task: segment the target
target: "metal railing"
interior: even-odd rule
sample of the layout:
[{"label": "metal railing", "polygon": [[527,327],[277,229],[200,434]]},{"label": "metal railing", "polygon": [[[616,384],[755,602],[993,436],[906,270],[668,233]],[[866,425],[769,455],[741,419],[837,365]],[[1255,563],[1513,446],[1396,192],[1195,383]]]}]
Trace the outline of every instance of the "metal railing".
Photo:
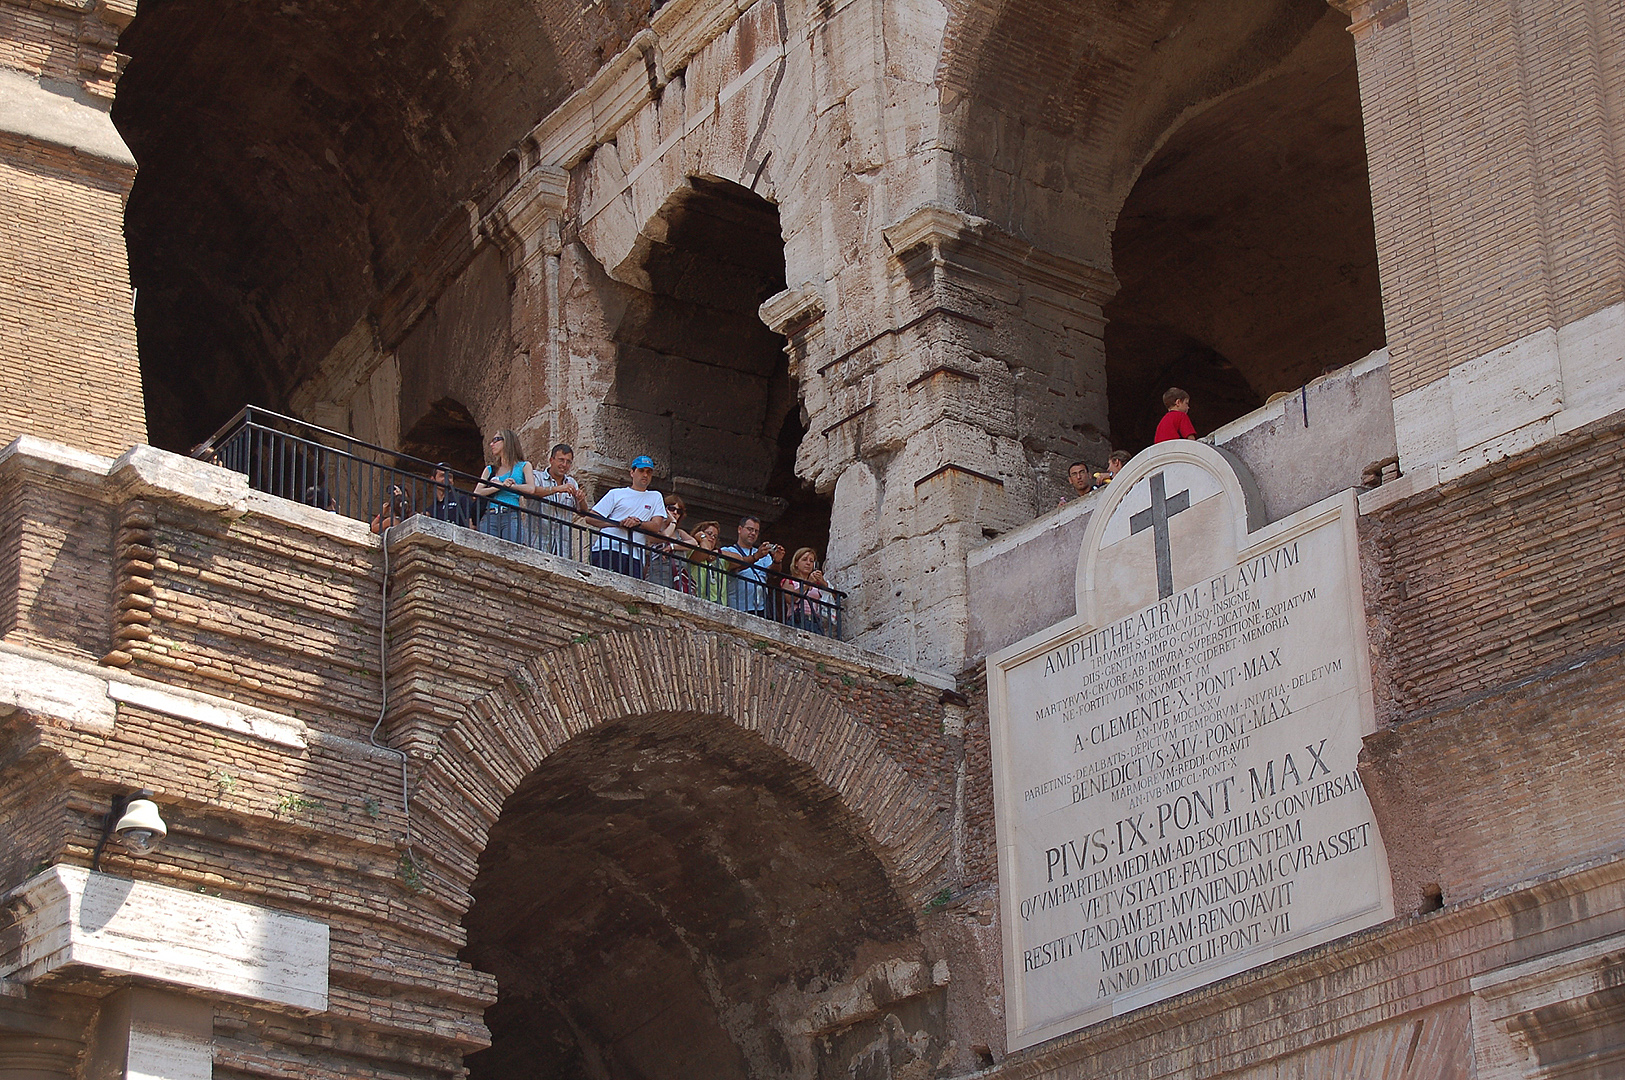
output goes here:
[{"label": "metal railing", "polygon": [[844,636],[845,593],[775,570],[761,548],[750,554],[707,549],[643,529],[627,529],[561,502],[501,490],[472,475],[447,468],[448,484],[434,481],[436,464],[254,406],[248,406],[194,452],[193,456],[244,474],[254,489],[370,523],[376,533],[417,513],[569,559],[621,573],[759,617],[837,639]]}]

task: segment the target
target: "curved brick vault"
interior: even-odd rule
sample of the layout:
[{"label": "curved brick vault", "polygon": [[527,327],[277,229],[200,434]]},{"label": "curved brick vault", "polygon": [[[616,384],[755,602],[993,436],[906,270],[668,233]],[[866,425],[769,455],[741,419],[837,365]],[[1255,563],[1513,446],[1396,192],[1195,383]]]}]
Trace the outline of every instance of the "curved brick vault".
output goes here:
[{"label": "curved brick vault", "polygon": [[[851,985],[877,964],[929,971],[933,960],[920,945],[914,913],[940,887],[948,845],[946,817],[921,783],[884,751],[874,733],[810,673],[725,635],[638,631],[607,635],[533,658],[448,730],[424,772],[413,804],[426,850],[472,888],[463,959],[496,977],[499,995],[486,1015],[494,1045],[469,1061],[474,1077],[681,1074],[685,1060],[709,1076],[797,1076],[815,1069],[808,1008],[831,996],[849,999]],[[941,1023],[928,1018],[915,1021],[928,1033]]]}]

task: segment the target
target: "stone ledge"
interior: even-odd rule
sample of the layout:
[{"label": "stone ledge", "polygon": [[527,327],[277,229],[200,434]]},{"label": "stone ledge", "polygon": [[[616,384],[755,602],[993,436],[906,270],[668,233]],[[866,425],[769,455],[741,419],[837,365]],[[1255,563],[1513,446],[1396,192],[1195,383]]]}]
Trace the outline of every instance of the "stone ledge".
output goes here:
[{"label": "stone ledge", "polygon": [[44,654],[26,647],[0,641],[0,709],[5,705],[64,722],[74,728],[109,735],[115,728],[117,703],[122,703],[298,750],[306,749],[312,733],[303,721],[263,709],[56,655]]},{"label": "stone ledge", "polygon": [[24,73],[0,68],[0,130],[39,142],[62,147],[134,171],[137,162],[115,127],[108,112],[68,95],[54,92]]},{"label": "stone ledge", "polygon": [[419,515],[390,530],[389,547],[427,543],[453,547],[530,566],[546,577],[590,585],[617,599],[658,607],[745,638],[767,641],[888,675],[911,679],[939,690],[955,690],[958,683],[953,675],[938,670],[902,663],[890,657],[844,642],[745,614],[702,599],[480,533]]},{"label": "stone ledge", "polygon": [[30,984],[58,972],[89,972],[96,976],[131,976],[160,984],[204,990],[251,1002],[283,1006],[303,1012],[324,1012],[328,1006],[329,932],[324,923],[247,904],[94,872],[79,867],[57,864],[7,894],[2,904],[10,914],[0,966],[0,977]]}]

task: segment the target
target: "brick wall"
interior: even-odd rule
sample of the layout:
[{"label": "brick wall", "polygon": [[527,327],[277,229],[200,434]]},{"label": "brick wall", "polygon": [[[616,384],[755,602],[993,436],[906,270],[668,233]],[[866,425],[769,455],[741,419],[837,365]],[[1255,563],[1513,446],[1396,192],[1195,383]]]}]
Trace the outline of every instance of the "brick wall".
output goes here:
[{"label": "brick wall", "polygon": [[[121,702],[112,732],[13,713],[0,720],[0,880],[7,888],[50,861],[88,865],[110,799],[137,786],[153,787],[172,832],[158,856],[137,861],[110,847],[104,869],[307,915],[332,927],[331,1009],[320,1017],[297,1019],[227,1005],[217,1012],[217,1059],[237,1074],[275,1074],[297,1058],[300,1074],[392,1077],[448,1075],[487,1038],[481,1020],[494,984],[458,960],[468,896],[403,864],[398,761],[365,741],[378,707],[377,635],[383,552],[363,526],[311,508],[257,497],[251,513],[204,509],[194,493],[215,477],[207,466],[155,454],[198,487],[156,492],[126,472],[103,484],[42,465],[22,452],[7,464],[0,569],[9,566],[15,601],[7,639],[84,663],[106,656],[119,672],[300,718],[307,745],[297,748]],[[800,697],[772,705],[831,725],[859,724],[907,780],[914,832],[925,836],[951,817],[960,740],[945,733],[941,689],[866,664],[851,649],[798,646],[785,630],[716,608],[714,619],[599,583],[478,534],[446,527],[395,541],[390,627],[392,731],[424,757],[441,757],[444,732],[539,654],[561,663],[604,642],[642,635],[653,642],[722,633],[745,666],[795,674]],[[815,728],[783,751],[788,768],[814,753],[840,768],[842,735]],[[434,851],[427,806],[418,817],[418,853],[425,866],[471,875],[475,862]],[[618,665],[630,671],[659,649],[595,660],[586,676],[596,686]],[[470,803],[500,809],[504,782],[487,774],[470,791]],[[913,866],[937,890],[941,850]],[[821,807],[830,789],[814,781],[796,796]],[[503,712],[484,738],[520,720]],[[938,948],[953,956],[954,933],[944,928]],[[896,791],[870,792],[874,804],[889,807]],[[867,825],[841,810],[855,833]]]},{"label": "brick wall", "polygon": [[1443,376],[1449,368],[1544,328],[1564,325],[1617,301],[1625,287],[1625,225],[1620,210],[1621,83],[1625,78],[1625,20],[1617,9],[1558,0],[1529,3],[1494,0],[1368,0],[1345,5],[1353,15],[1394,391],[1399,395]]},{"label": "brick wall", "polygon": [[1625,643],[1625,598],[1618,585],[1618,568],[1625,559],[1625,428],[1615,420],[1558,440],[1551,448],[1528,452],[1360,519],[1364,560],[1375,573],[1375,592],[1368,596],[1379,720],[1392,722],[1497,688],[1598,649]]},{"label": "brick wall", "polygon": [[112,456],[145,439],[145,421],[123,226],[123,206],[134,172],[93,157],[0,132],[0,288],[0,445],[25,432]]},{"label": "brick wall", "polygon": [[111,621],[111,512],[107,505],[66,484],[13,484],[0,493],[5,511],[0,533],[7,545],[0,554],[0,631],[9,641],[93,661],[107,651]]}]

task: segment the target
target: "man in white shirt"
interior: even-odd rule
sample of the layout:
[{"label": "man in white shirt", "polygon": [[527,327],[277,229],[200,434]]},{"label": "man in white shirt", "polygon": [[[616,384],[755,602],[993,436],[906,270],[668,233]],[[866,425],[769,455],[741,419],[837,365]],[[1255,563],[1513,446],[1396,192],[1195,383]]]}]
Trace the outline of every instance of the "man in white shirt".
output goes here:
[{"label": "man in white shirt", "polygon": [[630,464],[630,486],[614,489],[603,496],[589,513],[600,521],[601,531],[595,531],[592,539],[590,561],[594,566],[639,578],[644,576],[647,535],[642,530],[656,532],[665,526],[665,502],[662,494],[651,489],[654,462],[647,455],[639,455]]},{"label": "man in white shirt", "polygon": [[570,523],[585,506],[585,499],[575,479],[569,475],[573,467],[574,451],[568,444],[560,443],[552,448],[546,469],[536,476],[537,493],[542,499],[538,507],[541,516],[536,520],[537,534],[536,546],[557,556],[579,558],[579,546],[571,543],[572,529]]}]

